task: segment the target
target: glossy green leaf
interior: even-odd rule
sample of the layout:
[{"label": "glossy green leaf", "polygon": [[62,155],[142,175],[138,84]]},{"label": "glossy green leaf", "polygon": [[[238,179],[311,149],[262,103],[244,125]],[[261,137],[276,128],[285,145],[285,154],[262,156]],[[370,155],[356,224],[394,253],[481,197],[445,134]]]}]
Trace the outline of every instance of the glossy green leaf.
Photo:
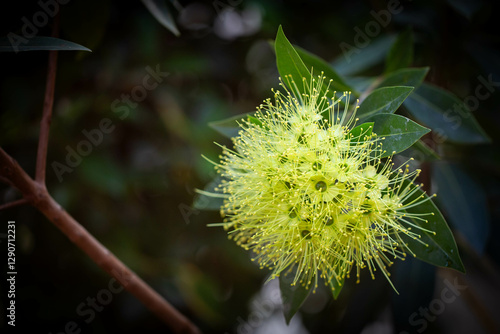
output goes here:
[{"label": "glossy green leaf", "polygon": [[390,73],[395,71],[399,69],[405,68],[411,66],[413,59],[413,35],[411,30],[408,29],[399,35],[389,51],[386,60],[386,68],[385,72]]},{"label": "glossy green leaf", "polygon": [[[223,204],[225,196],[226,197],[220,189],[218,189],[222,182],[222,178],[219,174],[218,176],[205,186],[204,190],[201,191],[197,189],[195,190],[197,194],[194,199],[192,207],[199,210],[213,210],[218,211]],[[209,195],[209,193],[214,194],[216,195]]]},{"label": "glossy green leaf", "polygon": [[463,102],[450,92],[430,84],[422,84],[403,104],[413,116],[420,122],[429,126],[447,140],[459,143],[486,143],[490,141],[488,136],[477,122],[473,115]]},{"label": "glossy green leaf", "polygon": [[403,116],[391,114],[377,114],[379,115],[374,115],[368,118],[367,121],[374,122],[374,126],[373,131],[382,142],[384,151],[383,157],[391,155],[393,152],[398,153],[403,151],[411,146],[430,130],[422,126]]},{"label": "glossy green leaf", "polygon": [[280,287],[281,295],[283,303],[283,310],[286,322],[288,325],[292,318],[297,312],[300,308],[311,292],[312,288],[312,284],[307,288],[300,284],[300,283],[293,286],[291,284],[291,275],[286,275],[282,274],[279,278]]},{"label": "glossy green leaf", "polygon": [[377,87],[400,86],[410,86],[416,88],[420,85],[427,74],[429,69],[427,66],[422,68],[408,68],[400,69],[387,75],[384,79]]},{"label": "glossy green leaf", "polygon": [[489,233],[490,218],[488,214],[487,198],[482,188],[466,173],[456,165],[444,162],[437,162],[432,165],[432,180],[439,192],[437,200],[444,211],[453,227],[463,235],[479,254],[483,253]]},{"label": "glossy green leaf", "polygon": [[366,138],[370,136],[372,134],[374,123],[372,122],[368,122],[359,125],[355,127],[349,132],[348,137],[348,138],[352,140],[350,141],[355,144],[356,143],[364,142]]},{"label": "glossy green leaf", "polygon": [[356,38],[357,34],[352,43],[345,42],[341,42],[339,46],[342,53],[332,64],[338,74],[347,76],[356,74],[372,67],[373,66],[382,62],[396,37],[391,35],[387,36],[383,36],[373,40],[369,38],[358,44],[359,39]]},{"label": "glossy green leaf", "polygon": [[332,294],[335,300],[337,299],[344,285],[345,278],[342,278],[340,282],[333,278],[329,283],[330,289],[331,287]]},{"label": "glossy green leaf", "polygon": [[[91,52],[91,50],[81,45],[72,42],[57,38],[37,36],[32,38],[27,39],[19,36],[15,37],[9,34],[7,37],[0,37],[0,52],[10,52],[31,51],[48,50],[71,51],[87,51]],[[16,39],[21,37],[21,40]]]},{"label": "glossy green leaf", "polygon": [[347,91],[351,91],[355,96],[359,96],[359,92],[357,92],[354,88],[347,84],[343,78],[335,71],[331,65],[322,59],[315,55],[299,47],[295,46],[295,49],[307,68],[309,69],[313,69],[313,74],[320,74],[322,71],[324,75],[327,78],[325,82],[326,84],[331,79],[330,91],[335,91],[340,92]]},{"label": "glossy green leaf", "polygon": [[[404,217],[416,226],[420,226],[435,233],[423,231],[414,227],[411,229],[422,237],[416,240],[401,233],[402,238],[418,259],[429,263],[438,266],[456,269],[461,272],[465,272],[465,269],[460,258],[455,240],[442,214],[432,200],[428,200],[418,205],[405,210],[409,213],[422,214],[426,214],[425,218],[427,222],[416,219]],[[405,200],[408,204],[421,196],[428,198],[427,194],[419,188],[415,193]],[[408,186],[412,188],[418,187],[406,179],[403,186]],[[400,221],[403,225],[410,227],[406,222]]]},{"label": "glossy green leaf", "polygon": [[393,87],[385,87],[376,89],[363,100],[359,108],[357,109],[356,116],[361,119],[365,119],[373,115],[383,113],[394,113],[408,96],[409,96],[413,89],[413,87],[399,86]]},{"label": "glossy green leaf", "polygon": [[161,25],[162,25],[175,35],[179,37],[180,33],[170,12],[170,10],[167,6],[164,0],[142,0],[145,6]]},{"label": "glossy green leaf", "polygon": [[[255,113],[247,113],[234,116],[223,120],[211,122],[208,125],[215,130],[224,136],[229,138],[238,137],[238,132],[242,129],[238,124],[242,124],[243,120],[247,119]],[[253,117],[257,122],[258,120]]]},{"label": "glossy green leaf", "polygon": [[247,118],[250,123],[263,127],[263,123],[257,118],[253,116],[249,115]]},{"label": "glossy green leaf", "polygon": [[307,93],[304,85],[309,85],[312,75],[292,45],[288,40],[284,34],[282,27],[280,26],[278,30],[275,42],[275,48],[277,67],[280,75],[284,83],[285,83],[298,99],[301,99],[303,93]]}]

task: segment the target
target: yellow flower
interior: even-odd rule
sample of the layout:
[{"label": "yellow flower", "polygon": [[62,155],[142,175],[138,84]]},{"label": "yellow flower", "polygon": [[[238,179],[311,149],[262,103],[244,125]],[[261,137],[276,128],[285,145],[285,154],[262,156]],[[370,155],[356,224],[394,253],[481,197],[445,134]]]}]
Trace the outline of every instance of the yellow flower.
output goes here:
[{"label": "yellow flower", "polygon": [[[391,158],[382,159],[382,142],[370,131],[357,137],[350,132],[356,123],[355,111],[349,115],[349,93],[345,91],[339,99],[332,94],[319,95],[325,80],[321,76],[306,85],[309,91],[297,100],[283,86],[285,93],[274,92],[274,104],[268,99],[257,110],[255,117],[259,122],[247,121],[243,123],[238,137],[233,138],[234,150],[224,147],[220,163],[215,164],[224,181],[220,186],[226,197],[220,213],[225,218],[221,224],[213,224],[227,229],[230,237],[244,248],[253,252],[255,261],[263,268],[268,266],[272,271],[270,279],[291,272],[295,273],[293,283],[317,287],[319,276],[327,282],[335,280],[339,283],[349,275],[354,265],[359,279],[361,269],[368,268],[372,276],[378,269],[389,279],[387,267],[397,258],[404,259],[406,252],[413,254],[401,239],[401,233],[419,239],[419,234],[401,224],[409,217],[423,221],[422,217],[407,213],[405,208],[419,204],[423,198],[407,203],[408,198],[418,189],[402,186],[405,180],[414,181],[420,171],[409,172],[407,166],[394,172]],[[340,112],[341,101],[346,107]]]}]

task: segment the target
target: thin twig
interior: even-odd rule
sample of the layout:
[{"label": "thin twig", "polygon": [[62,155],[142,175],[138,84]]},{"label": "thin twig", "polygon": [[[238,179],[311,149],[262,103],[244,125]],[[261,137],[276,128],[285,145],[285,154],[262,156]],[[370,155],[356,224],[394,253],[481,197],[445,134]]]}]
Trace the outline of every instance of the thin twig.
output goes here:
[{"label": "thin twig", "polygon": [[[41,120],[35,179],[31,179],[15,160],[0,147],[0,180],[10,184],[20,190],[24,197],[23,199],[2,205],[0,209],[29,202],[42,213],[55,225],[76,245],[81,249],[99,266],[111,275],[131,293],[170,327],[176,333],[196,334],[201,333],[197,327],[179,312],[108,250],[58,204],[48,193],[45,183],[45,175],[49,133],[54,97],[55,82],[57,63],[57,51],[50,51],[42,120]],[[58,29],[58,18],[56,17],[53,28],[52,36],[56,38]]]},{"label": "thin twig", "polygon": [[100,267],[112,276],[147,307],[169,326],[176,333],[196,334],[201,333],[198,328],[141,279],[98,241],[57,203],[49,194],[44,185],[31,179],[15,160],[0,147],[0,175],[12,181],[15,187],[21,191],[28,202],[40,211],[76,245],[81,249]]},{"label": "thin twig", "polygon": [[8,154],[0,147],[0,178],[8,180],[11,185],[16,188],[22,193],[24,198],[28,200],[31,204],[33,197],[39,192],[38,187],[17,162],[17,161]]},{"label": "thin twig", "polygon": [[[42,117],[40,125],[40,130],[37,154],[36,173],[35,180],[41,184],[45,185],[46,164],[49,135],[54,99],[55,84],[57,65],[57,59],[58,51],[54,50],[49,51],[48,70]],[[59,15],[56,15],[53,25],[52,33],[52,37],[58,37]]]},{"label": "thin twig", "polygon": [[27,204],[29,201],[27,199],[23,198],[18,200],[17,200],[7,203],[3,203],[5,204],[0,205],[0,211],[9,208],[14,207],[20,205]]}]

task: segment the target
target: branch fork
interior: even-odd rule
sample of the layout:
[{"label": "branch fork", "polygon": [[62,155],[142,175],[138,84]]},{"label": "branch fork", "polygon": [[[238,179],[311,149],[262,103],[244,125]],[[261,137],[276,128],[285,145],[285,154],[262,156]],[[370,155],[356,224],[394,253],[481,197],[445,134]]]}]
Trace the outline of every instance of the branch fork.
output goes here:
[{"label": "branch fork", "polygon": [[[127,290],[137,298],[171,328],[176,333],[196,334],[201,333],[199,329],[140,278],[97,240],[50,196],[46,186],[45,179],[47,152],[50,126],[53,106],[57,63],[57,51],[49,51],[49,58],[48,71],[42,118],[40,128],[35,179],[32,179],[16,161],[0,147],[0,181],[16,188],[21,192],[23,198],[0,206],[0,210],[23,204],[30,204],[39,210],[77,246],[87,254],[95,263],[118,281]],[[57,16],[53,28],[53,37],[57,37],[58,21]]]}]

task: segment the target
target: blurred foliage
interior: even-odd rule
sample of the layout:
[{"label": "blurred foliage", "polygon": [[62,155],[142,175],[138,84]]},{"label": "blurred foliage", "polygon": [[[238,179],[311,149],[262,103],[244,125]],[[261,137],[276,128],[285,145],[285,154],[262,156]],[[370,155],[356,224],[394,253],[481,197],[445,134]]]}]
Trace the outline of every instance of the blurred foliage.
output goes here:
[{"label": "blurred foliage", "polygon": [[[205,224],[221,220],[217,212],[203,212],[191,208],[195,188],[202,188],[214,175],[213,167],[200,156],[216,158],[221,150],[212,142],[230,143],[206,123],[253,111],[277,84],[278,73],[273,52],[268,43],[281,23],[292,43],[332,63],[338,74],[348,77],[344,84],[361,92],[371,85],[382,87],[391,85],[372,78],[384,72],[386,59],[394,58],[394,41],[403,48],[408,40],[397,37],[410,32],[415,43],[413,60],[407,55],[390,70],[406,66],[412,61],[414,80],[421,80],[425,66],[429,66],[425,84],[411,94],[414,103],[403,103],[403,112],[433,129],[436,121],[413,111],[419,96],[445,87],[463,101],[474,95],[482,80],[500,82],[496,5],[494,1],[401,1],[402,11],[392,16],[387,26],[348,61],[342,54],[341,42],[354,45],[358,28],[364,31],[367,23],[375,20],[372,13],[387,9],[386,1],[351,1],[340,4],[324,1],[266,1],[258,0],[226,1],[174,1],[168,5],[181,37],[176,37],[161,25],[141,2],[91,1],[75,0],[61,6],[61,38],[88,47],[92,52],[60,53],[48,159],[48,188],[58,202],[100,241],[184,313],[208,333],[235,332],[253,314],[252,302],[268,273],[252,264],[246,252],[228,240],[222,229],[207,228]],[[166,332],[164,325],[126,291],[118,294],[88,325],[76,308],[108,286],[110,279],[36,210],[26,206],[0,211],[0,221],[16,220],[18,236],[18,322],[39,332],[61,332],[68,321],[75,321],[85,332],[106,333]],[[444,137],[433,132],[423,138],[423,145],[430,145],[446,163],[433,165],[433,184],[442,200],[438,202],[462,242],[460,248],[467,272],[483,271],[476,260],[479,252],[498,270],[500,247],[494,236],[499,235],[500,153],[494,148],[499,138],[499,88],[497,84],[472,112],[486,134],[478,137],[479,146],[453,141],[456,130],[445,134],[449,140],[432,144]],[[390,312],[396,329],[408,329],[408,315],[430,302],[436,273],[426,264],[409,261],[394,267],[394,273],[415,272],[414,280],[394,280],[401,295],[394,294],[383,279],[372,281],[366,275],[357,287],[349,279],[336,302],[322,289],[305,301],[300,319],[309,332],[360,332]],[[0,145],[33,176],[47,65],[47,52],[0,53]],[[98,129],[103,118],[110,119],[114,127],[71,172],[63,173],[61,183],[50,164],[65,161],[67,154],[87,139],[83,132]],[[30,21],[41,8],[37,1],[12,3],[0,13],[1,37],[11,32],[21,34],[25,16]],[[137,94],[150,67],[170,74],[140,102],[121,110],[112,107],[116,99],[124,107],[123,94]],[[19,198],[18,193],[2,185],[0,189],[1,204]],[[438,321],[429,323],[428,332],[439,332],[453,324]],[[461,129],[477,129],[471,118],[460,117]],[[445,112],[451,103],[445,94],[435,105]],[[50,24],[38,28],[37,36],[50,36]],[[475,203],[471,211],[459,214],[463,201]],[[457,199],[456,182],[469,189]],[[481,225],[480,233],[469,234],[471,224]],[[461,322],[471,320],[474,331],[480,322],[464,315]],[[5,327],[5,316],[1,314],[0,327]]]}]

